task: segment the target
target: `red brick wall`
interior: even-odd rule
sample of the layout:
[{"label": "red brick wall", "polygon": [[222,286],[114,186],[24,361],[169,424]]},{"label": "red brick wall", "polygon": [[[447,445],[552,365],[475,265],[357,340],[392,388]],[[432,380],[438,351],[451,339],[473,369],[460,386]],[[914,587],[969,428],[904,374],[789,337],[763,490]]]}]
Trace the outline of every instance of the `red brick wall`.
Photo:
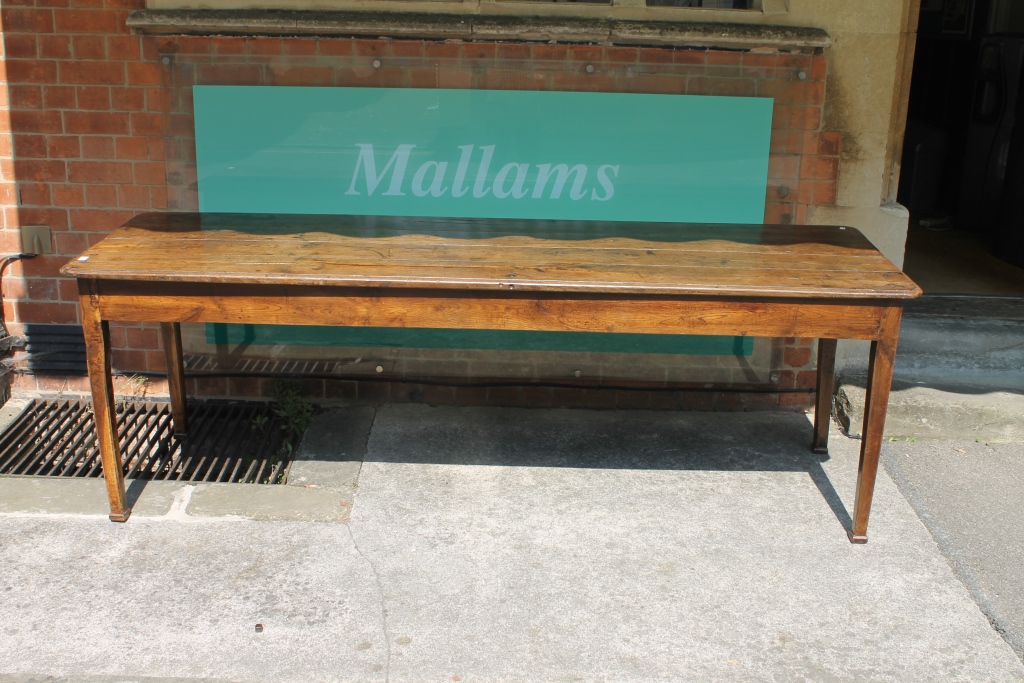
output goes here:
[{"label": "red brick wall", "polygon": [[[193,83],[576,90],[707,95],[769,96],[775,98],[765,222],[804,223],[808,206],[835,203],[841,136],[821,129],[826,57],[812,54],[537,44],[254,37],[143,37],[131,35],[124,26],[129,10],[143,6],[142,0],[5,0],[2,9],[6,87],[0,133],[0,203],[3,207],[1,236],[3,252],[19,251],[18,225],[42,223],[51,226],[56,254],[9,265],[3,276],[4,317],[15,333],[22,323],[75,323],[78,317],[75,283],[59,277],[59,267],[138,211],[196,208],[194,147],[189,88]],[[139,326],[114,328],[115,368],[125,372],[160,372],[164,365],[155,330]],[[808,388],[809,345],[793,339],[780,360],[778,391]],[[64,387],[63,379],[21,378],[19,387]],[[211,381],[212,393],[254,392],[258,382],[230,387]],[[795,402],[775,395],[775,405]],[[311,388],[314,395],[331,391]]]}]

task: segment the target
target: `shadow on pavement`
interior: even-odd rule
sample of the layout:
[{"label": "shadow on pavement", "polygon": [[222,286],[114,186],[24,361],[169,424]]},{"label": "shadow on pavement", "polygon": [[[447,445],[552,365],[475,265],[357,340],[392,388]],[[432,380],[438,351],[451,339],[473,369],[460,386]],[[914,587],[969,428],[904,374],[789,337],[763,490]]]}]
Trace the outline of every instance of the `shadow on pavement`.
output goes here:
[{"label": "shadow on pavement", "polygon": [[775,412],[732,414],[723,413],[557,410],[433,407],[418,405],[393,405],[378,410],[364,460],[373,462],[489,466],[664,470],[807,472],[844,530],[851,528],[852,520],[822,465],[830,456],[815,454],[810,451],[811,425],[805,415]]}]

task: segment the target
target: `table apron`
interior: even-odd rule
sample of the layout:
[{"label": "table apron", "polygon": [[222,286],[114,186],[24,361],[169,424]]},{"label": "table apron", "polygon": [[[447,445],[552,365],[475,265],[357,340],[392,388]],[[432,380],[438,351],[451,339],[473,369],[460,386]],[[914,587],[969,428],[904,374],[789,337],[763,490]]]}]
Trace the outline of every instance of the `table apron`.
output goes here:
[{"label": "table apron", "polygon": [[566,332],[733,335],[742,336],[878,339],[884,311],[899,303],[815,300],[809,301],[643,298],[582,296],[578,295],[552,296],[470,296],[439,293],[409,295],[399,290],[375,290],[369,295],[353,294],[351,288],[339,295],[289,293],[283,296],[217,293],[217,286],[209,286],[209,294],[192,293],[163,295],[91,292],[91,297],[103,320],[122,322],[192,322],[373,327],[515,330]]}]

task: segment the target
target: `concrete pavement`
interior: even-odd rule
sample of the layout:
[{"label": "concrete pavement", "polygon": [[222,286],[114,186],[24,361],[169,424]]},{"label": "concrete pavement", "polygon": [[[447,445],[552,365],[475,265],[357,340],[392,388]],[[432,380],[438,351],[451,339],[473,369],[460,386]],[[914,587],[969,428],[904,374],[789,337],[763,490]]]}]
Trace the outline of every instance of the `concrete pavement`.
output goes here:
[{"label": "concrete pavement", "polygon": [[102,482],[0,481],[0,669],[2,683],[43,680],[115,682],[151,678],[238,681],[964,681],[1024,681],[1024,666],[978,608],[907,501],[886,474],[880,471],[867,546],[851,546],[844,533],[856,478],[858,442],[833,432],[831,458],[809,453],[810,424],[804,416],[781,413],[726,414],[441,408],[402,405],[329,411],[310,429],[289,487],[265,487],[256,505],[249,488],[238,485],[185,486],[161,482],[136,487],[137,511],[126,525],[110,524],[103,515]]}]

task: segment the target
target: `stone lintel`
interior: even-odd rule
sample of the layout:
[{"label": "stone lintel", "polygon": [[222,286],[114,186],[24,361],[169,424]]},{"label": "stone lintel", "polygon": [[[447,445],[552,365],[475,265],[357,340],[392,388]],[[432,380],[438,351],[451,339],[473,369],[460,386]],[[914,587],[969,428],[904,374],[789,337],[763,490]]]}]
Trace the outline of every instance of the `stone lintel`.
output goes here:
[{"label": "stone lintel", "polygon": [[387,37],[417,39],[589,43],[671,47],[815,51],[831,46],[830,37],[823,29],[766,25],[648,20],[625,20],[595,17],[545,17],[506,15],[480,15],[401,12],[355,11],[265,10],[137,10],[130,13],[126,23],[134,32],[153,35],[226,35]]}]

